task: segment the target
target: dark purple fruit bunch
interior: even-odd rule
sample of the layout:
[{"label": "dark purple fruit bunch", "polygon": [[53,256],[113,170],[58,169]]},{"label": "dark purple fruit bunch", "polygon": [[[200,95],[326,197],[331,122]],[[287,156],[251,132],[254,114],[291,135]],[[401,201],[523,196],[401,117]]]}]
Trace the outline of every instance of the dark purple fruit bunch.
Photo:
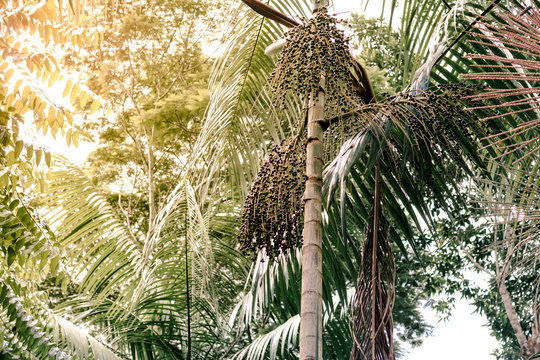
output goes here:
[{"label": "dark purple fruit bunch", "polygon": [[255,257],[259,250],[264,249],[270,260],[302,244],[303,211],[304,205],[302,197],[306,179],[304,174],[305,152],[298,138],[287,138],[279,145],[274,146],[259,173],[246,200],[242,216],[239,237],[241,250]]},{"label": "dark purple fruit bunch", "polygon": [[327,8],[322,8],[315,12],[313,17],[307,20],[303,24],[292,29],[286,35],[286,44],[281,52],[274,71],[271,75],[269,83],[271,87],[274,103],[281,109],[285,108],[287,94],[294,94],[299,96],[307,107],[310,94],[316,94],[321,87],[325,92],[325,118],[331,119],[337,117],[362,103],[362,99],[354,88],[350,76],[350,68],[355,61],[349,50],[349,40],[338,26],[339,22],[327,13]]}]

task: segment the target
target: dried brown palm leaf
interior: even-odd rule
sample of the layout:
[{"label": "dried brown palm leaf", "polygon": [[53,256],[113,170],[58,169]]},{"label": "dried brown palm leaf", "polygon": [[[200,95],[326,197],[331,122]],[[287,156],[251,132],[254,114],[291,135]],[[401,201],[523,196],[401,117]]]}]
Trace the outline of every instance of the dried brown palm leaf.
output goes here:
[{"label": "dried brown palm leaf", "polygon": [[294,27],[301,25],[297,21],[275,9],[266,4],[263,3],[257,0],[241,0],[256,12],[261,15],[267,18],[287,27]]},{"label": "dried brown palm leaf", "polygon": [[351,355],[351,360],[387,360],[394,359],[393,338],[393,323],[392,312],[394,296],[395,266],[388,231],[388,225],[381,210],[381,194],[379,166],[376,166],[376,173],[374,201],[370,223],[366,232],[366,238],[362,255],[362,263],[359,273],[356,291],[353,302],[351,330],[354,343]]}]

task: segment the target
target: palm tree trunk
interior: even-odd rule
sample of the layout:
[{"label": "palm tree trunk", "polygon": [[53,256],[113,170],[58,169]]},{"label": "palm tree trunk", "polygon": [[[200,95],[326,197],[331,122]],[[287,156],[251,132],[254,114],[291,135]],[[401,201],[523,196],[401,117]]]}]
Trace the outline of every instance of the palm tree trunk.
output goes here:
[{"label": "palm tree trunk", "polygon": [[[300,360],[316,360],[323,359],[322,348],[322,330],[323,326],[322,315],[322,184],[323,160],[323,129],[321,125],[324,120],[325,93],[322,89],[316,94],[312,94],[308,111],[306,157],[306,173],[307,177],[304,198],[305,203],[302,257],[301,319],[300,330]],[[313,12],[328,5],[328,0],[313,0]],[[321,74],[321,85],[324,80],[324,74]]]},{"label": "palm tree trunk", "polygon": [[307,177],[304,198],[305,203],[302,257],[301,321],[300,330],[300,360],[322,359],[322,218],[322,195],[323,145],[322,141],[323,129],[320,122],[324,120],[324,109],[325,95],[323,91],[319,91],[317,99],[312,100],[308,113],[307,135],[308,139],[306,150],[306,173]]}]

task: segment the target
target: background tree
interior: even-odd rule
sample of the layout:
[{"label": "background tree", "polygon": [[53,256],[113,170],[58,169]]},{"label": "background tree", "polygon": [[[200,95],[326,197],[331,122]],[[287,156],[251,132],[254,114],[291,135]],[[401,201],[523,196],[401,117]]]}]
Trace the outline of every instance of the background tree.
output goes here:
[{"label": "background tree", "polygon": [[[74,122],[74,116],[88,105],[87,110],[95,110],[98,104],[89,93],[78,86],[71,86],[71,79],[59,62],[56,54],[68,46],[78,48],[84,42],[99,43],[99,33],[90,29],[84,30],[76,28],[62,16],[62,3],[58,6],[53,1],[35,2],[21,2],[4,1],[0,3],[1,32],[0,51],[0,138],[0,232],[0,251],[2,255],[0,263],[0,355],[7,359],[19,359],[66,358],[75,353],[81,356],[92,356],[99,353],[106,359],[117,359],[116,355],[103,344],[64,318],[58,316],[51,311],[48,305],[50,298],[48,293],[41,291],[40,284],[47,279],[52,278],[64,287],[70,280],[61,264],[62,258],[61,247],[48,227],[41,222],[36,210],[28,205],[32,191],[42,191],[46,186],[43,168],[51,165],[51,152],[33,144],[25,130],[26,126],[38,130],[44,134],[65,135],[68,144],[77,143],[80,134]],[[53,98],[49,93],[51,86],[62,86],[64,90],[64,99]]]},{"label": "background tree", "polygon": [[357,54],[357,58],[365,65],[374,88],[381,92],[388,92],[393,94],[403,89],[403,78],[405,65],[403,59],[400,55],[402,51],[399,32],[388,28],[387,24],[383,22],[381,18],[366,18],[366,16],[353,13],[348,21],[349,26],[352,31],[351,37],[351,41]]},{"label": "background tree", "polygon": [[107,10],[109,5],[96,3],[93,17],[86,19],[89,25],[96,24],[107,25],[102,46],[98,49],[88,49],[89,54],[82,59],[73,54],[66,55],[66,61],[74,63],[87,73],[89,87],[104,99],[112,113],[86,126],[100,138],[100,146],[89,158],[89,169],[95,182],[109,194],[111,203],[125,219],[128,227],[138,241],[144,241],[150,237],[155,226],[156,215],[177,183],[179,175],[185,170],[187,158],[192,149],[207,102],[208,72],[209,57],[202,52],[202,45],[215,39],[222,19],[218,14],[227,7],[227,3],[218,3],[207,1],[181,1],[126,3],[114,8],[114,14]]}]

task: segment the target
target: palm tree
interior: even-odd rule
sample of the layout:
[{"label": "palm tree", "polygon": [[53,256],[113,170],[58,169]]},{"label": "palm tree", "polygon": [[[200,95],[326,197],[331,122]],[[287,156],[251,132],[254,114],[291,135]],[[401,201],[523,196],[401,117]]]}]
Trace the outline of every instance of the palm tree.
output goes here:
[{"label": "palm tree", "polygon": [[[414,97],[419,101],[418,90],[424,88],[430,74],[435,83],[445,80],[457,80],[461,63],[454,60],[456,53],[460,56],[467,47],[462,40],[464,34],[477,19],[477,13],[487,14],[494,6],[471,3],[464,6],[460,2],[441,16],[448,3],[425,2],[419,8],[414,1],[406,2],[403,22],[408,34],[417,34],[417,38],[406,37],[404,53],[420,49],[415,65],[411,65],[404,78],[412,80],[409,93],[389,102],[400,103],[406,109],[396,110],[391,104],[360,106],[352,111],[356,116],[369,118],[370,127],[361,129],[357,135],[345,143],[340,152],[326,170],[324,182],[327,195],[323,248],[323,258],[332,262],[326,266],[323,262],[323,272],[328,269],[329,279],[323,285],[323,299],[327,314],[334,314],[351,304],[346,288],[353,280],[359,263],[364,263],[365,270],[359,277],[358,284],[374,278],[365,277],[367,270],[375,274],[392,267],[391,263],[384,264],[384,256],[373,256],[381,263],[365,266],[369,255],[388,253],[386,244],[377,249],[377,239],[391,239],[404,250],[403,237],[412,243],[414,230],[408,216],[418,225],[420,216],[426,223],[430,222],[429,208],[420,194],[418,180],[424,180],[444,207],[464,205],[453,189],[458,189],[458,184],[441,174],[448,173],[444,162],[454,161],[470,174],[472,164],[485,169],[486,162],[481,158],[477,141],[488,143],[489,130],[475,124],[477,113],[464,120],[455,112],[455,119],[438,118],[432,111],[442,109],[437,107],[436,94],[426,93],[424,99],[431,106],[421,109],[436,123],[429,127],[423,118],[416,130],[407,118],[418,119],[418,114],[406,110],[413,105],[406,100]],[[282,355],[298,326],[297,305],[289,312],[272,303],[279,299],[287,303],[292,295],[287,284],[293,284],[298,277],[298,253],[293,251],[288,255],[284,254],[273,264],[264,263],[264,255],[259,255],[250,280],[251,286],[235,315],[241,325],[252,321],[258,312],[269,311],[275,320],[273,332],[266,334],[239,353],[239,357],[262,358],[269,345],[271,357],[276,355],[278,343],[282,341]],[[257,77],[250,77],[251,68],[241,68],[232,60],[226,69],[237,76],[223,80],[230,85],[240,82],[242,86],[233,87],[240,95],[228,98],[233,102],[224,102],[222,98],[214,98],[224,107],[240,108],[254,99],[253,106],[257,108],[268,103],[256,89],[264,88],[265,79],[260,76],[263,67],[256,67]],[[391,328],[373,323],[374,318],[388,316],[388,307],[385,302],[376,305],[374,300],[371,304],[382,308],[358,316],[365,321],[371,319],[371,332],[366,330],[366,323],[361,325],[359,337],[365,336],[361,351],[376,346],[378,334],[382,339],[383,348],[391,348]],[[344,261],[351,265],[348,271],[341,271],[344,267],[339,260],[347,257],[345,244],[352,246],[348,239],[365,231],[363,226],[351,223],[346,214],[367,225],[368,239],[374,239],[363,247],[376,249],[370,253],[355,248],[356,262]],[[411,25],[418,15],[418,9],[429,14],[438,14],[436,26],[426,27]],[[262,54],[263,45],[257,44],[249,49],[250,57],[239,51],[238,59],[243,56],[258,64],[268,65]],[[244,121],[248,117],[254,124],[265,119],[250,107],[250,112],[242,119],[242,114],[223,115],[228,121]],[[379,192],[384,193],[387,220],[379,220]],[[325,347],[338,352],[341,346],[338,335],[328,340]],[[396,167],[393,153],[401,154],[400,162],[407,165]],[[330,329],[337,320],[330,315],[324,321]],[[443,160],[438,153],[441,148],[448,150],[449,157]],[[208,114],[207,121],[211,122],[214,115],[220,119],[221,112]],[[235,166],[235,176],[244,179],[242,170]],[[332,301],[336,295],[341,298],[341,307]],[[442,134],[438,132],[437,124],[444,124],[445,128]],[[368,299],[358,296],[358,304],[365,304]],[[372,199],[371,212],[366,206],[366,199]],[[333,200],[338,189],[341,193],[340,201]],[[414,138],[420,129],[423,133],[419,140]],[[387,277],[388,289],[392,288],[391,277]],[[246,159],[259,152],[249,151]],[[278,121],[270,119],[269,129]],[[240,154],[245,150],[231,145]],[[491,149],[487,153],[493,157],[497,154]],[[267,39],[259,31],[257,38]],[[379,222],[387,222],[390,226],[380,226]],[[331,217],[336,216],[341,220],[341,224]],[[430,36],[432,46],[427,50]],[[268,114],[264,107],[260,114]],[[290,124],[285,123],[284,129],[290,128]],[[371,350],[369,357],[377,355]],[[377,298],[374,290],[370,296]],[[276,1],[275,6],[285,5]],[[348,337],[345,332],[340,339]],[[240,142],[245,145],[251,140]]]}]

